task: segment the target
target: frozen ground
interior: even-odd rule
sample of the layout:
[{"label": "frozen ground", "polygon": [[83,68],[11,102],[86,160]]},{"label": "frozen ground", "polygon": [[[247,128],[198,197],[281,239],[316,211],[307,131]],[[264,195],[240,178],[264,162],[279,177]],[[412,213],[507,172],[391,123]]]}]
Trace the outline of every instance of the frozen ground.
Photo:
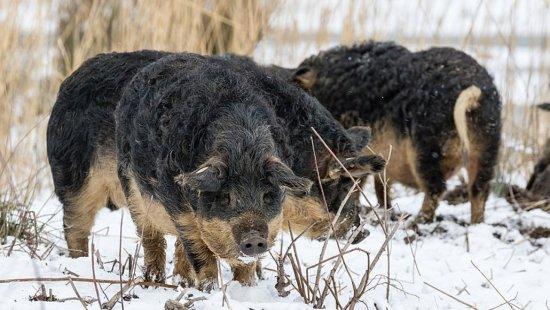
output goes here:
[{"label": "frozen ground", "polygon": [[[502,304],[504,300],[472,263],[479,267],[505,298],[518,307],[529,309],[547,309],[550,302],[550,239],[529,240],[518,230],[536,226],[550,227],[550,215],[538,210],[517,214],[504,199],[491,196],[488,202],[485,224],[466,227],[458,224],[461,220],[468,221],[470,204],[451,206],[442,203],[437,213],[447,219],[433,224],[423,226],[421,230],[430,233],[408,244],[403,241],[408,232],[399,230],[390,245],[390,300],[385,299],[387,272],[386,255],[380,260],[370,278],[369,290],[357,308],[364,309],[396,309],[457,309],[465,306],[431,288],[428,283],[479,309],[488,309]],[[0,249],[0,279],[44,277],[66,277],[69,270],[75,277],[92,278],[91,258],[70,259],[65,256],[65,243],[62,237],[60,203],[44,194],[32,207],[44,217],[55,214],[49,222],[50,239],[55,241],[56,247],[46,259],[33,259],[19,246],[15,247],[10,257],[6,257],[10,241]],[[138,240],[127,210],[112,212],[104,208],[97,219],[94,228],[94,243],[104,265],[104,270],[96,264],[96,278],[119,280],[118,267],[111,271],[113,263],[108,263],[119,258],[120,227],[122,227],[122,256],[124,260],[128,253],[134,253]],[[294,289],[286,298],[278,297],[275,286],[276,278],[274,272],[264,269],[265,278],[253,287],[244,287],[231,281],[231,273],[227,265],[222,264],[223,282],[228,284],[226,292],[228,298],[227,309],[309,309]],[[0,284],[0,309],[73,309],[82,307],[78,300],[59,302],[43,302],[29,301],[29,296],[34,295],[39,287],[37,282]],[[125,309],[158,309],[163,307],[166,300],[175,298],[181,293],[171,289],[137,287],[131,290],[134,298],[125,301]],[[420,207],[423,195],[397,186],[395,203],[401,211],[415,213]],[[303,267],[317,263],[323,242],[318,241],[298,240],[297,247]],[[195,309],[221,309],[223,293],[217,290],[208,295],[190,288],[185,295],[206,296],[206,300],[194,302]],[[356,246],[375,254],[385,238],[380,226],[367,225],[372,235]],[[74,297],[75,293],[70,284],[65,282],[44,282],[46,288],[59,299]],[[355,252],[347,255],[347,263],[359,279],[366,266],[366,255]],[[349,281],[344,270],[338,270],[337,277],[341,283],[341,300],[347,300],[351,292]],[[74,282],[82,298],[95,298],[96,294],[92,283]],[[114,296],[120,286],[103,284],[102,287],[108,297]],[[338,253],[334,241],[330,240],[327,257]],[[270,256],[264,258],[264,265],[270,269],[276,267]],[[173,238],[169,238],[168,258],[173,254]],[[328,300],[327,309],[334,309],[334,300]],[[289,235],[283,234],[282,241],[288,245]],[[167,274],[171,274],[172,262],[167,265]],[[290,265],[286,265],[287,274],[292,274]],[[276,245],[272,250],[277,252],[280,246]],[[87,307],[97,308],[97,302]],[[414,266],[413,252],[418,266]],[[37,252],[42,253],[45,249],[40,247]],[[373,193],[367,194],[374,200]],[[138,262],[142,266],[142,256]],[[106,297],[100,293],[104,302]]]}]

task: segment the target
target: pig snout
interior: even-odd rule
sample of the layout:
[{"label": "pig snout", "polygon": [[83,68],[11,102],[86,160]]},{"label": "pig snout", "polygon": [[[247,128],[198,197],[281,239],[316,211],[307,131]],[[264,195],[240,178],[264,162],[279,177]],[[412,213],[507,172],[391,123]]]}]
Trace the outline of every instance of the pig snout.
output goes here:
[{"label": "pig snout", "polygon": [[242,253],[248,256],[256,256],[263,253],[267,251],[268,247],[268,243],[267,239],[262,236],[258,231],[251,231],[244,235],[240,244],[240,249]]}]

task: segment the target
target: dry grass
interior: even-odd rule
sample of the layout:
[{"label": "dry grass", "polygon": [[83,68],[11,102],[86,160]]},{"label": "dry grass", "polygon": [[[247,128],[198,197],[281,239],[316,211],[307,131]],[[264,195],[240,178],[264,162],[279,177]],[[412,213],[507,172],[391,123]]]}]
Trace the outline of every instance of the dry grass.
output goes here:
[{"label": "dry grass", "polygon": [[243,54],[250,54],[266,29],[269,16],[274,8],[274,1],[264,5],[261,1],[241,0],[236,1],[182,0],[152,1],[135,1],[78,0],[61,3],[62,10],[70,14],[62,17],[58,24],[57,42],[62,56],[62,66],[68,74],[79,66],[84,60],[100,52],[111,51],[123,51],[145,49],[152,49],[172,51],[187,51],[208,54],[222,53],[228,51]]}]

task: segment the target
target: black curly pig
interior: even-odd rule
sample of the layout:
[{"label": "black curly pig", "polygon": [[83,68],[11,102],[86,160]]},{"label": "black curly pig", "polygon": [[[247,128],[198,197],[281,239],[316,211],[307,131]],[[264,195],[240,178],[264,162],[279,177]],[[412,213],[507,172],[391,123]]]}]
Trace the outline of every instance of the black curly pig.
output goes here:
[{"label": "black curly pig", "polygon": [[[544,144],[542,153],[535,166],[532,174],[530,178],[527,183],[526,190],[545,199],[550,199],[550,137],[548,137],[548,131],[547,131],[545,144]],[[537,105],[543,112],[540,113],[550,113],[550,103],[544,103]]]},{"label": "black curly pig", "polygon": [[[299,88],[271,75],[254,65],[244,67],[222,57],[205,57],[193,54],[140,51],[140,52],[101,54],[87,61],[62,84],[48,127],[48,154],[56,191],[64,208],[64,229],[71,257],[87,256],[89,234],[97,211],[107,205],[128,206],[144,248],[145,276],[147,280],[162,282],[165,278],[166,245],[164,235],[169,234],[177,236],[174,271],[185,283],[205,289],[211,288],[217,276],[217,257],[229,261],[236,281],[251,285],[259,268],[259,259],[271,246],[282,227],[298,233],[305,230],[311,238],[327,235],[336,210],[341,205],[345,194],[354,183],[310,130],[314,127],[354,177],[379,172],[386,164],[380,156],[358,154],[369,138],[369,130],[359,126],[347,132],[319,102]],[[357,194],[345,204],[334,235],[342,235],[357,222]],[[315,182],[319,173],[321,185]]]},{"label": "black curly pig", "polygon": [[[485,204],[489,191],[489,182],[492,178],[497,161],[501,132],[501,103],[499,93],[486,69],[465,53],[451,48],[432,48],[418,52],[412,52],[394,43],[370,41],[349,47],[345,46],[336,47],[307,58],[295,69],[288,69],[284,75],[292,71],[290,80],[308,90],[346,127],[361,125],[371,125],[373,133],[372,150],[388,155],[391,144],[393,151],[387,169],[388,181],[395,181],[422,190],[425,194],[424,202],[415,222],[432,222],[440,198],[446,189],[446,180],[456,173],[465,158],[467,163],[469,199],[471,203],[471,223],[483,222]],[[389,197],[384,197],[384,188],[379,178],[375,178],[375,185],[379,202],[389,201]]]}]

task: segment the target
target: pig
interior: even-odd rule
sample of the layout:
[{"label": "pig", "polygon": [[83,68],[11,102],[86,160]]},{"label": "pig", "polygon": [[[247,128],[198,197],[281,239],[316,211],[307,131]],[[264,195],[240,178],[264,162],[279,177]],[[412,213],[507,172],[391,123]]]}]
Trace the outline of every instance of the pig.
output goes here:
[{"label": "pig", "polygon": [[[48,155],[56,193],[63,206],[65,236],[71,257],[87,256],[89,234],[98,210],[108,205],[128,206],[144,248],[145,280],[165,282],[165,234],[177,235],[174,273],[182,278],[183,283],[211,289],[217,275],[216,258],[227,260],[231,266],[235,280],[250,285],[254,282],[259,257],[268,250],[282,227],[316,237],[326,234],[335,213],[353,182],[347,173],[358,178],[381,171],[386,163],[380,156],[358,154],[368,141],[369,129],[359,126],[348,132],[313,98],[300,89],[254,66],[243,68],[222,57],[206,57],[194,54],[140,51],[136,52],[101,54],[87,61],[62,83],[48,126]],[[347,202],[335,234],[341,234],[357,221],[356,206],[359,193]],[[344,170],[311,132],[314,127],[345,165]],[[317,184],[317,173],[322,181]]]},{"label": "pig", "polygon": [[[389,184],[396,181],[423,191],[425,195],[421,210],[412,224],[432,222],[441,196],[446,191],[446,180],[453,176],[462,165],[463,157],[467,158],[468,184],[468,194],[471,205],[471,223],[483,222],[485,205],[498,156],[501,137],[501,98],[492,78],[485,68],[464,52],[452,48],[438,47],[413,53],[404,47],[391,42],[368,41],[351,46],[338,46],[305,59],[297,68],[284,70],[276,67],[276,71],[307,90],[323,104],[345,128],[368,125],[372,127],[373,140],[370,147],[377,153],[389,154],[390,144],[393,149],[387,172]],[[375,178],[376,193],[379,201],[392,205],[380,178]]]}]

